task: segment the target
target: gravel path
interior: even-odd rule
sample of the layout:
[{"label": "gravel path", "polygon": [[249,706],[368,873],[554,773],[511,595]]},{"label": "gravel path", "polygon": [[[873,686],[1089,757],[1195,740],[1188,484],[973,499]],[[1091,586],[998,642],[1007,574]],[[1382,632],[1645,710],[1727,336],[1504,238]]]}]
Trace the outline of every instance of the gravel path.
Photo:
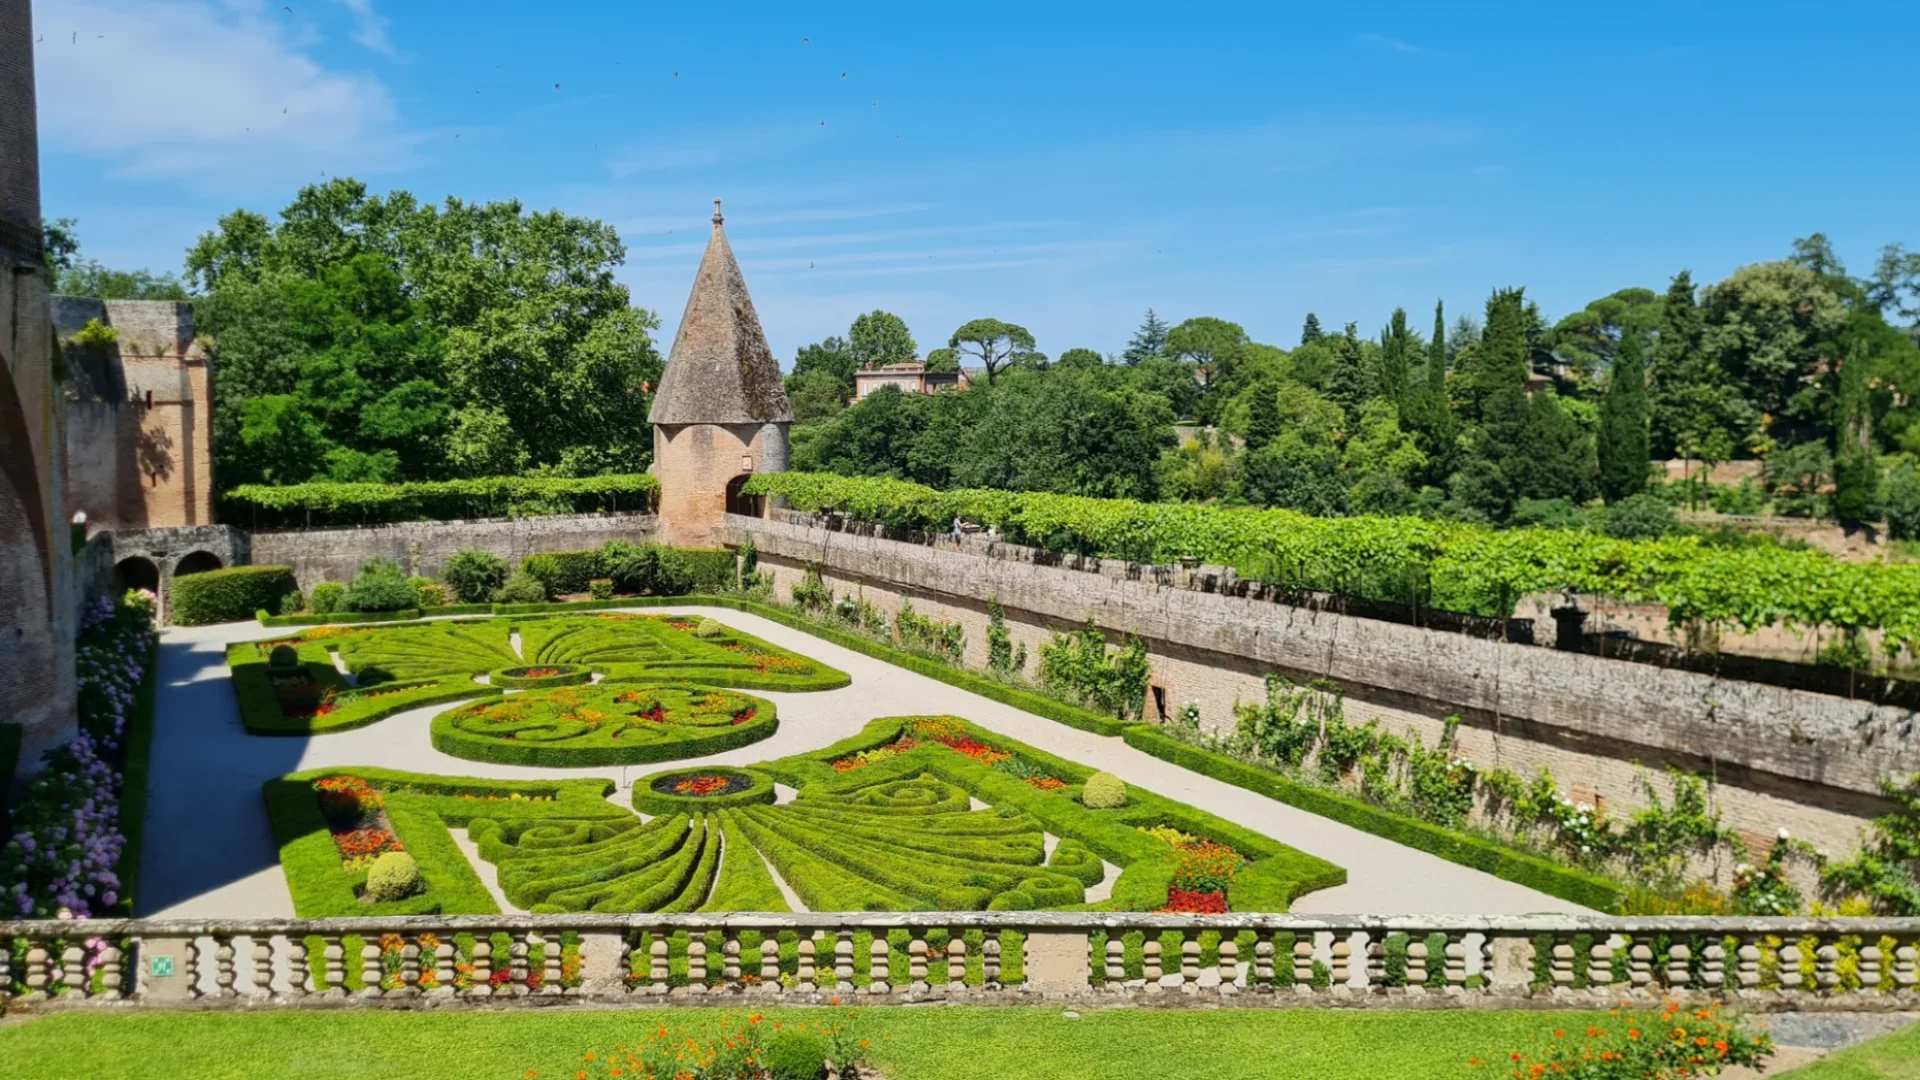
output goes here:
[{"label": "gravel path", "polygon": [[699,612],[850,673],[852,685],[830,693],[756,693],[777,703],[781,724],[775,736],[750,746],[686,762],[570,770],[472,762],[442,754],[429,744],[429,721],[444,705],[409,711],[360,729],[313,737],[260,737],[243,732],[223,660],[227,643],[273,637],[289,632],[247,623],[168,629],[162,635],[155,737],[139,897],[142,914],[161,916],[291,916],[294,912],[261,803],[261,783],[287,772],[329,766],[376,766],[429,773],[523,779],[557,776],[608,776],[622,785],[662,768],[686,763],[743,765],[812,750],[854,734],[875,717],[946,712],[1230,820],[1347,868],[1348,884],[1301,897],[1292,910],[1303,913],[1505,914],[1585,911],[1579,906],[1400,845],[1164,762],[1112,738],[1077,730],[837,646],[795,629],[743,612],[686,607],[646,609],[652,613]]}]

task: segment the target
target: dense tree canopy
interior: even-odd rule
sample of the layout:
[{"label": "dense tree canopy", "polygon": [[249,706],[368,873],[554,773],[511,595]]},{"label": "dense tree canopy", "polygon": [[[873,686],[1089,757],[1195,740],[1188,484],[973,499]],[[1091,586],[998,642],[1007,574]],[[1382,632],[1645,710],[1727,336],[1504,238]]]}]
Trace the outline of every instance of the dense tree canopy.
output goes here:
[{"label": "dense tree canopy", "polygon": [[187,252],[188,281],[199,291],[198,322],[217,363],[215,462],[224,483],[415,479],[535,471],[566,475],[644,471],[651,456],[646,411],[662,363],[650,336],[659,324],[651,312],[631,307],[627,290],[612,277],[625,252],[610,226],[556,212],[528,213],[516,202],[422,204],[403,191],[373,196],[357,181],[338,179],[304,188],[275,222],[243,209],[227,216]]}]

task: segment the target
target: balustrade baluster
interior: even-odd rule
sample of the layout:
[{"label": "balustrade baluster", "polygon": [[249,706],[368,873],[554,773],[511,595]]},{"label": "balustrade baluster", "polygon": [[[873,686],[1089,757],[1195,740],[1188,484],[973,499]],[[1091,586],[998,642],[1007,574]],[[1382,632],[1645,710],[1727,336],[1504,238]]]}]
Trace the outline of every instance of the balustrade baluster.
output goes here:
[{"label": "balustrade baluster", "polygon": [[456,964],[457,949],[450,939],[442,939],[434,950],[433,964],[440,991],[444,994],[453,994],[457,975]]},{"label": "balustrade baluster", "polygon": [[[100,984],[102,988],[101,999],[106,1000],[120,1000],[124,995],[124,965],[125,955],[116,940],[104,944],[99,959]],[[6,984],[4,973],[0,971],[0,987]]]},{"label": "balustrade baluster", "polygon": [[1893,989],[1897,991],[1910,991],[1920,979],[1920,972],[1916,972],[1916,961],[1920,959],[1920,952],[1910,943],[1899,945],[1895,950],[1893,965]]},{"label": "balustrade baluster", "polygon": [[381,985],[383,976],[382,951],[376,941],[376,936],[368,934],[362,947],[360,957],[363,987],[358,996],[367,997],[379,997],[383,989]]},{"label": "balustrade baluster", "polygon": [[1609,935],[1597,935],[1587,960],[1587,975],[1589,983],[1595,988],[1606,988],[1613,982],[1612,961],[1616,951]]},{"label": "balustrade baluster", "polygon": [[1553,944],[1550,949],[1550,983],[1555,988],[1570,988],[1575,980],[1574,964],[1575,960],[1575,949],[1570,941],[1559,935],[1555,935]]},{"label": "balustrade baluster", "polygon": [[1722,943],[1716,941],[1705,946],[1702,951],[1703,961],[1700,982],[1703,988],[1710,992],[1717,992],[1722,989],[1726,982],[1726,951]]},{"label": "balustrade baluster", "polygon": [[1105,945],[1104,966],[1108,988],[1118,988],[1124,985],[1126,980],[1125,959],[1125,945],[1118,935],[1109,935]]},{"label": "balustrade baluster", "polygon": [[1001,944],[996,932],[988,932],[984,937],[982,964],[983,975],[982,982],[983,988],[996,988],[1000,985],[1001,963]]},{"label": "balustrade baluster", "polygon": [[549,995],[557,995],[566,991],[562,984],[562,955],[564,947],[559,933],[542,934],[545,947],[543,958],[543,975],[541,993]]},{"label": "balustrade baluster", "polygon": [[723,938],[722,955],[722,978],[727,985],[731,986],[740,984],[742,974],[741,955],[741,946],[735,931],[727,930]]},{"label": "balustrade baluster", "polygon": [[62,977],[60,981],[67,989],[68,993],[84,997],[87,991],[86,953],[84,948],[76,943],[68,946],[62,953],[61,966]]},{"label": "balustrade baluster", "polygon": [[264,1000],[272,996],[274,945],[271,936],[260,934],[251,937],[251,964],[249,974],[250,987],[248,997]]},{"label": "balustrade baluster", "polygon": [[1777,959],[1778,978],[1781,989],[1790,991],[1802,989],[1805,979],[1800,967],[1802,951],[1796,943],[1789,943],[1779,947]]},{"label": "balustrade baluster", "polygon": [[51,957],[48,949],[39,943],[30,941],[25,957],[25,973],[22,982],[27,989],[26,998],[31,999],[52,995],[51,978]]},{"label": "balustrade baluster", "polygon": [[1180,949],[1180,960],[1179,977],[1176,987],[1191,988],[1198,981],[1200,970],[1199,960],[1200,947],[1195,930],[1184,933]]},{"label": "balustrade baluster", "polygon": [[490,940],[485,934],[475,933],[470,960],[473,969],[472,988],[468,991],[468,995],[477,998],[492,997],[493,989],[491,982],[492,969],[491,958],[492,949]]},{"label": "balustrade baluster", "polygon": [[511,986],[507,989],[515,996],[525,995],[531,991],[527,984],[529,972],[530,945],[533,935],[514,937],[510,950],[511,964]]},{"label": "balustrade baluster", "polygon": [[1650,945],[1636,942],[1630,946],[1629,957],[1629,982],[1634,990],[1644,990],[1653,982],[1652,965],[1653,954]]},{"label": "balustrade baluster", "polygon": [[1678,988],[1685,988],[1691,984],[1691,976],[1689,962],[1691,958],[1691,949],[1687,944],[1675,943],[1669,947],[1665,981],[1668,986]]},{"label": "balustrade baluster", "polygon": [[809,935],[801,937],[798,943],[798,960],[797,989],[803,992],[811,992],[816,989],[815,948],[814,938]]},{"label": "balustrade baluster", "polygon": [[1234,987],[1238,981],[1241,971],[1238,942],[1231,937],[1227,937],[1220,942],[1217,964],[1219,983],[1222,988]]},{"label": "balustrade baluster", "polygon": [[949,981],[947,990],[951,994],[959,994],[965,991],[967,945],[962,932],[951,933],[947,947]]},{"label": "balustrade baluster", "polygon": [[324,941],[323,959],[327,985],[323,993],[329,996],[345,996],[345,948],[339,937],[326,937]]},{"label": "balustrade baluster", "polygon": [[1824,991],[1830,991],[1836,988],[1840,982],[1837,967],[1839,953],[1837,947],[1831,944],[1823,944],[1815,949],[1815,974],[1814,979],[1817,989]]},{"label": "balustrade baluster", "polygon": [[1860,948],[1858,956],[1858,975],[1861,988],[1867,990],[1882,990],[1883,970],[1883,952],[1876,944],[1867,944]]},{"label": "balustrade baluster", "polygon": [[707,948],[704,936],[701,932],[694,932],[690,937],[687,953],[688,966],[687,970],[688,988],[689,993],[698,994],[706,992],[707,968]]},{"label": "balustrade baluster", "polygon": [[853,955],[853,931],[849,929],[842,929],[837,932],[834,945],[834,971],[836,988],[845,991],[852,989],[854,972]]},{"label": "balustrade baluster", "polygon": [[1331,947],[1330,979],[1332,988],[1337,989],[1349,986],[1351,975],[1350,967],[1353,947],[1350,935],[1336,935]]},{"label": "balustrade baluster", "polygon": [[1314,979],[1314,962],[1315,944],[1313,934],[1301,934],[1296,938],[1293,951],[1294,986],[1299,987],[1311,987]]},{"label": "balustrade baluster", "polygon": [[1275,946],[1270,934],[1262,934],[1256,939],[1253,971],[1249,981],[1252,986],[1266,987],[1272,984],[1275,974]]},{"label": "balustrade baluster", "polygon": [[666,933],[657,931],[652,934],[649,952],[651,993],[666,994],[670,987],[670,964],[669,957],[670,945]]},{"label": "balustrade baluster", "polygon": [[1761,983],[1760,961],[1762,953],[1756,942],[1743,939],[1737,950],[1737,979],[1738,987],[1744,990],[1757,988]]},{"label": "balustrade baluster", "polygon": [[760,946],[760,973],[763,990],[769,993],[775,993],[783,989],[779,958],[779,943],[776,935],[770,931],[763,935]]},{"label": "balustrade baluster", "polygon": [[925,991],[928,986],[928,946],[922,931],[916,930],[908,945],[910,988],[915,991]]},{"label": "balustrade baluster", "polygon": [[892,971],[891,953],[885,931],[876,931],[871,941],[869,952],[870,957],[869,968],[870,979],[868,989],[870,994],[886,994],[897,981],[902,973]]},{"label": "balustrade baluster", "polygon": [[1149,935],[1142,946],[1143,964],[1143,973],[1146,985],[1149,989],[1159,987],[1163,976],[1161,960],[1162,946],[1157,936]]}]

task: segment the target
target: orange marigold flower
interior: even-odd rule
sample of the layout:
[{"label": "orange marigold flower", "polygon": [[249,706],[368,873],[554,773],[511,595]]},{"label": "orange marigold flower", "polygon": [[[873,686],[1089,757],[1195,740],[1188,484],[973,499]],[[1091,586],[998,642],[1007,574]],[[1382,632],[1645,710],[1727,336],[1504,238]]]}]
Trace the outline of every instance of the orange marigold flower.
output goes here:
[{"label": "orange marigold flower", "polygon": [[1719,1051],[1723,1054],[1729,1050],[1729,1043],[1724,1040],[1716,1040],[1713,1045]]}]

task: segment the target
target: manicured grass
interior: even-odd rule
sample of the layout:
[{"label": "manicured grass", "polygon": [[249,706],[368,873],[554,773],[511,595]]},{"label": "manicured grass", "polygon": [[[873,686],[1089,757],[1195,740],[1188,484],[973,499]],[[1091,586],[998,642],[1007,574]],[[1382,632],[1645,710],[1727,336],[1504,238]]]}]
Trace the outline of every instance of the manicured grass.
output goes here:
[{"label": "manicured grass", "polygon": [[1911,1025],[1896,1033],[1835,1054],[1805,1067],[1781,1075],[1781,1080],[1909,1080],[1920,1075],[1920,1025]]},{"label": "manicured grass", "polygon": [[[977,1080],[992,1077],[1062,1080],[1384,1080],[1464,1080],[1481,1075],[1466,1059],[1497,1053],[1555,1028],[1586,1024],[1591,1013],[1304,1010],[1083,1010],[1076,1020],[1057,1008],[959,1007],[863,1010],[849,1021],[835,1009],[768,1009],[766,1023],[849,1022],[872,1044],[873,1060],[897,1080]],[[753,1011],[751,1001],[729,1009],[517,1010],[441,1013],[358,1011],[227,1013],[64,1014],[0,1029],[0,1078],[7,1080],[139,1080],[184,1077],[204,1080],[407,1077],[411,1080],[518,1080],[534,1069],[541,1078],[572,1077],[587,1050],[603,1053],[662,1026],[691,1028]],[[1910,1075],[1866,1072],[1821,1074],[1821,1080]]]}]

